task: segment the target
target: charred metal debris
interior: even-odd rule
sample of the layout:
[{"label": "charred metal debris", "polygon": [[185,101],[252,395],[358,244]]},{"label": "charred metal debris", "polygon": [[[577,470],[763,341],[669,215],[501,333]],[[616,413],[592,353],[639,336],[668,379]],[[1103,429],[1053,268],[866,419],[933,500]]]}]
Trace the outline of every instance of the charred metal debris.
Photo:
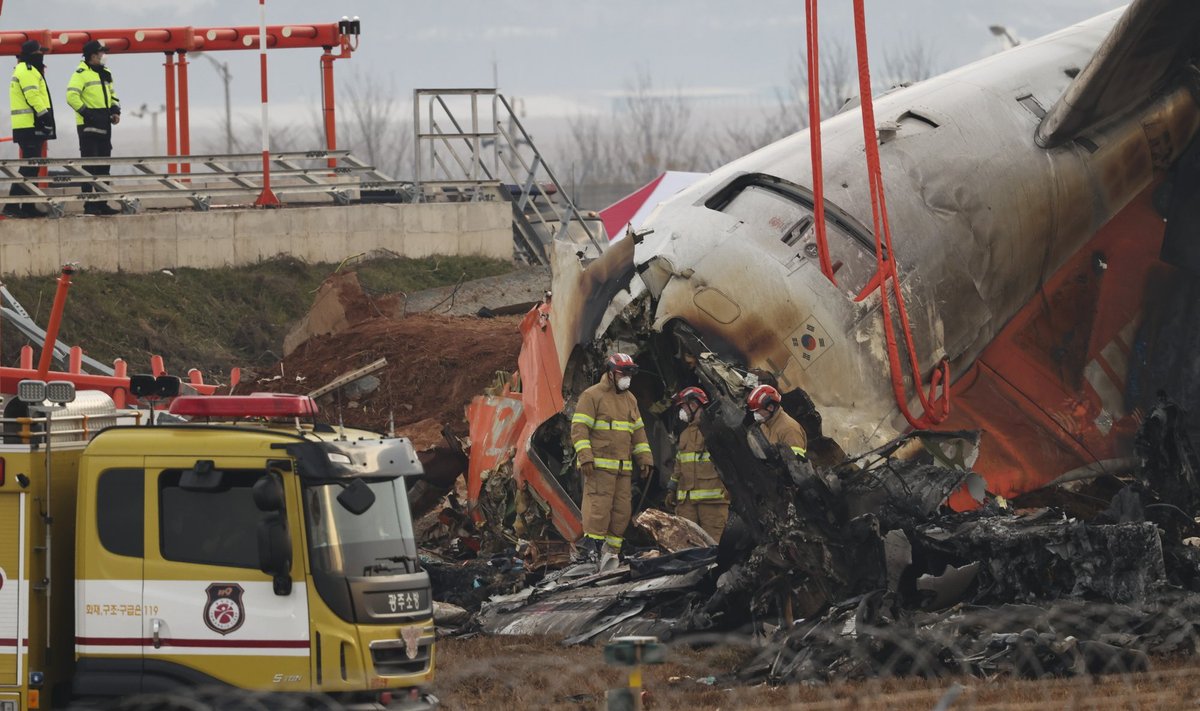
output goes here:
[{"label": "charred metal debris", "polygon": [[[1195,653],[1200,642],[1200,529],[1197,525],[1197,459],[1184,425],[1184,412],[1163,396],[1138,433],[1139,469],[1122,478],[1107,474],[1046,488],[1009,502],[986,493],[983,479],[970,471],[981,440],[978,432],[916,432],[850,461],[820,433],[820,418],[802,392],[793,392],[784,405],[807,426],[816,455],[807,464],[782,456],[749,427],[741,404],[748,375],[709,355],[683,360],[689,377],[713,395],[700,425],[732,497],[731,522],[718,546],[679,549],[687,533],[671,527],[670,515],[656,511],[627,561],[615,571],[596,574],[594,566],[566,564],[561,547],[552,562],[510,528],[550,536],[536,509],[494,481],[489,515],[505,523],[507,542],[522,541],[526,564],[472,582],[497,594],[464,596],[464,607],[482,606],[466,629],[491,634],[551,634],[571,644],[633,634],[707,643],[733,633],[755,639],[760,651],[738,674],[745,680],[818,681],[879,675],[1010,674],[1033,677],[1139,670],[1155,657]],[[546,459],[562,467],[564,489],[573,490],[564,432],[552,422],[538,436]],[[952,495],[972,497],[978,507],[958,513],[947,504]],[[654,482],[649,493],[635,492],[635,502],[658,504]],[[495,562],[473,563],[494,572]]]}]

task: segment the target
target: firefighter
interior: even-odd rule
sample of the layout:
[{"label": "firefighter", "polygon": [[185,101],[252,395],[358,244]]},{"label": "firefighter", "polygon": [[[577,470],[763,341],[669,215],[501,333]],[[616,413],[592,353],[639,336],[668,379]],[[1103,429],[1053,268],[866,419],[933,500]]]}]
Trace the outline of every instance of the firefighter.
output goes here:
[{"label": "firefighter", "polygon": [[[47,50],[36,39],[22,43],[10,84],[10,102],[12,133],[13,141],[19,146],[21,159],[42,157],[47,141],[56,138],[55,123],[52,103],[44,76],[44,56]],[[7,204],[3,211],[7,217],[37,217],[42,215],[32,203]],[[36,166],[20,167],[19,174],[26,179],[36,177],[39,171]],[[10,195],[27,195],[32,194],[22,185],[14,183],[10,188]]]},{"label": "firefighter", "polygon": [[[109,157],[112,152],[112,126],[119,123],[121,112],[120,104],[114,88],[112,75],[104,63],[107,50],[103,43],[92,39],[83,46],[83,58],[71,79],[67,91],[67,101],[75,112],[81,157]],[[90,201],[85,203],[85,213],[95,215],[112,215],[120,212],[103,201]],[[108,176],[110,165],[91,165],[84,168],[94,176]],[[96,185],[85,183],[82,188],[83,193],[99,192]]]},{"label": "firefighter", "polygon": [[699,412],[710,403],[704,391],[697,387],[687,387],[679,392],[672,400],[678,407],[679,419],[687,425],[679,435],[673,475],[668,486],[668,499],[674,502],[675,513],[696,523],[715,540],[719,542],[728,518],[729,508],[728,494],[712,461],[699,426]]},{"label": "firefighter", "polygon": [[635,462],[639,477],[648,478],[652,468],[652,455],[635,397],[629,391],[632,376],[638,371],[631,356],[618,352],[607,359],[606,371],[598,383],[585,390],[579,398],[572,418],[571,437],[576,454],[576,461],[583,480],[583,515],[584,539],[579,546],[586,555],[599,558],[602,570],[618,558],[624,541],[624,533],[631,516],[631,481]]},{"label": "firefighter", "polygon": [[751,391],[746,401],[747,409],[758,424],[762,433],[770,445],[787,447],[795,455],[803,461],[807,461],[807,438],[803,427],[781,408],[781,396],[777,389],[770,385],[759,385]]}]

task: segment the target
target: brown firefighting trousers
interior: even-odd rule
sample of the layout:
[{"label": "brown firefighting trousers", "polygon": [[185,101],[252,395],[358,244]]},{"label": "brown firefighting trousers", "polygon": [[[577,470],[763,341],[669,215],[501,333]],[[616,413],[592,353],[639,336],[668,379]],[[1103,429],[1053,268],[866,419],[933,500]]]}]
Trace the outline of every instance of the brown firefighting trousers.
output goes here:
[{"label": "brown firefighting trousers", "polygon": [[615,549],[620,549],[623,543],[623,536],[631,517],[631,483],[632,477],[630,472],[617,473],[613,471],[602,469],[594,469],[593,474],[584,481],[583,500],[583,521],[585,537],[595,540],[602,540]]},{"label": "brown firefighting trousers", "polygon": [[699,502],[688,500],[676,503],[675,514],[692,521],[696,523],[716,541],[719,542],[728,518],[729,503],[720,501],[703,501]]}]

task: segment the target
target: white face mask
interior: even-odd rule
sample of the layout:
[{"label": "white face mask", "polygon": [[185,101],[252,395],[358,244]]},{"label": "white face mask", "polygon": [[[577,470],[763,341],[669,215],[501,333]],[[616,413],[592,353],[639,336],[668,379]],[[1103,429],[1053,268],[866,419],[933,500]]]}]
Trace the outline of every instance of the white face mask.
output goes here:
[{"label": "white face mask", "polygon": [[767,413],[761,410],[757,410],[753,412],[753,416],[756,422],[760,423],[764,422],[767,418]]},{"label": "white face mask", "polygon": [[678,415],[680,420],[685,423],[690,423],[691,418],[687,410],[681,407],[678,411]]},{"label": "white face mask", "polygon": [[628,389],[631,383],[631,376],[622,376],[617,379],[616,383],[618,389],[623,391]]}]

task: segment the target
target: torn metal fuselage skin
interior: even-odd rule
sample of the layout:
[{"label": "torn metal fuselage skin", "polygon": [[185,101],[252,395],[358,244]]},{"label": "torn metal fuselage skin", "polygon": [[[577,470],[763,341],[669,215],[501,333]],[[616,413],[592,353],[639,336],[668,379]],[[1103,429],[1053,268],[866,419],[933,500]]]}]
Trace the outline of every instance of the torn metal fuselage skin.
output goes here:
[{"label": "torn metal fuselage skin", "polygon": [[[559,245],[554,255],[554,330],[568,398],[592,381],[597,357],[618,348],[642,349],[657,333],[669,334],[682,324],[721,359],[774,373],[783,391],[804,390],[821,413],[827,433],[850,454],[869,450],[909,429],[893,393],[878,290],[861,294],[876,272],[872,211],[859,110],[850,109],[822,122],[828,245],[837,285],[821,274],[813,229],[809,132],[800,132],[723,167],[659,206],[644,226],[653,233],[614,242],[605,254],[585,265],[572,245]],[[1090,59],[1121,15],[1117,10],[939,77],[883,95],[874,104],[878,122],[897,127],[880,134],[880,154],[895,251],[921,374],[946,358],[957,380],[1046,280],[1123,208],[1157,182],[1195,136],[1200,119],[1196,100],[1182,81],[1166,87],[1138,107],[1090,129],[1081,139],[1047,149],[1034,142],[1039,122]],[[925,387],[905,374],[906,393]],[[920,415],[920,402],[910,396],[909,409]]]}]

